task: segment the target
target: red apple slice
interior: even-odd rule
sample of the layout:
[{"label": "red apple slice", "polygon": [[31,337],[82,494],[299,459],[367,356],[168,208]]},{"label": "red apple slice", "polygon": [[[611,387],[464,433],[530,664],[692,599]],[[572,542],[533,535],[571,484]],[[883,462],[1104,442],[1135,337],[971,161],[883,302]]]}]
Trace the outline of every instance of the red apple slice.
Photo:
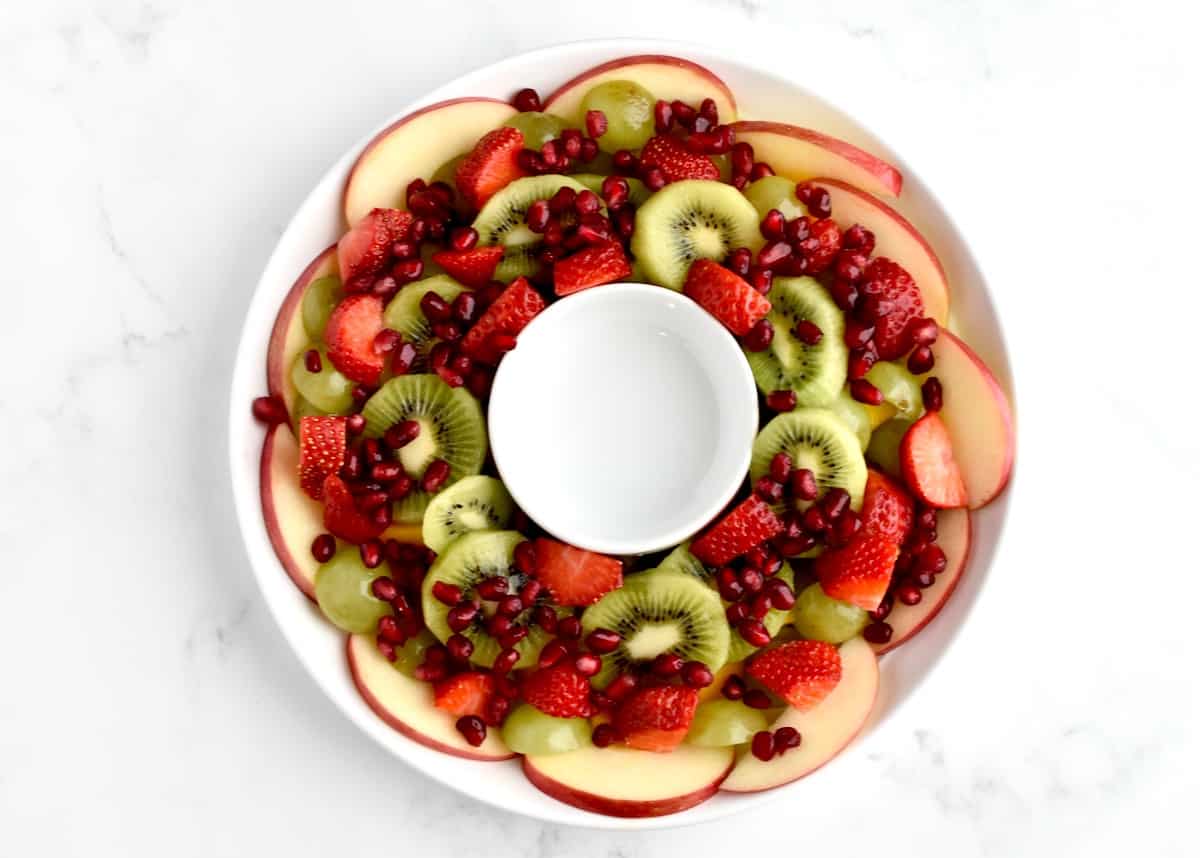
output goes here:
[{"label": "red apple slice", "polygon": [[932,348],[935,358],[933,373],[942,382],[944,405],[940,415],[949,432],[955,458],[960,468],[967,490],[969,508],[976,509],[988,503],[1002,491],[1010,477],[1015,451],[1015,438],[1012,414],[1007,396],[997,380],[982,360],[958,337],[943,328]]},{"label": "red apple slice", "polygon": [[374,207],[405,208],[404,192],[408,184],[416,178],[429,179],[438,168],[454,157],[470,150],[485,133],[498,127],[517,112],[506,102],[489,98],[460,98],[433,104],[403,118],[385,129],[369,142],[352,167],[343,192],[342,209],[347,224],[355,224]]},{"label": "red apple slice", "polygon": [[531,783],[546,794],[573,806],[596,813],[621,817],[654,817],[680,812],[703,802],[716,793],[721,782],[733,766],[734,750],[723,748],[704,748],[683,744],[668,754],[614,747],[602,749],[591,746],[567,753],[526,756],[523,763],[524,771]]},{"label": "red apple slice", "polygon": [[947,277],[939,259],[930,245],[911,223],[888,205],[860,189],[838,179],[819,177],[812,181],[827,189],[831,196],[833,219],[844,229],[856,223],[860,224],[874,233],[876,242],[873,254],[890,258],[909,272],[920,290],[925,309],[925,315],[944,325],[949,313],[949,291]]},{"label": "red apple slice", "polygon": [[278,423],[267,431],[260,463],[260,493],[264,518],[270,540],[278,558],[297,587],[309,598],[315,600],[314,579],[319,564],[312,555],[311,546],[315,537],[324,531],[322,505],[300,490],[298,473],[299,455],[298,445],[289,426]]},{"label": "red apple slice", "polygon": [[489,730],[485,741],[478,747],[471,746],[456,729],[454,716],[435,707],[432,685],[404,675],[383,658],[370,637],[352,634],[347,641],[347,655],[353,680],[366,703],[385,723],[416,742],[454,756],[485,761],[509,760],[516,755],[502,742],[498,730]]},{"label": "red apple slice", "polygon": [[657,55],[637,55],[611,61],[594,67],[573,78],[549,95],[543,102],[544,110],[577,124],[583,123],[582,102],[585,94],[597,84],[611,80],[629,80],[641,85],[656,98],[669,101],[679,100],[696,107],[706,98],[712,98],[716,104],[720,121],[726,124],[736,119],[737,111],[734,95],[723,81],[711,71],[693,62],[673,56]]},{"label": "red apple slice", "polygon": [[864,639],[856,637],[839,647],[842,661],[842,678],[832,692],[813,709],[803,712],[789,708],[772,725],[773,730],[787,725],[799,731],[802,738],[800,746],[765,763],[747,752],[720,787],[724,791],[743,793],[763,791],[794,781],[812,772],[834,757],[851,742],[867,719],[875,700],[879,684],[879,674],[876,654]]},{"label": "red apple slice", "polygon": [[338,273],[335,244],[319,254],[302,272],[286,296],[277,315],[269,341],[267,359],[267,380],[269,393],[283,402],[289,414],[293,415],[297,392],[291,380],[291,367],[300,350],[308,344],[309,338],[303,324],[302,301],[306,288],[315,280]]},{"label": "red apple slice", "polygon": [[799,181],[821,176],[831,177],[868,190],[872,193],[895,197],[900,195],[903,182],[902,175],[897,168],[852,144],[810,129],[776,122],[746,121],[733,124],[736,140],[753,145],[756,161],[768,162],[778,174]]},{"label": "red apple slice", "polygon": [[929,623],[938,613],[954,591],[966,567],[971,543],[971,525],[969,513],[964,509],[941,510],[937,513],[938,529],[938,544],[946,554],[947,565],[944,571],[937,575],[934,585],[922,591],[922,601],[912,607],[896,601],[886,621],[892,627],[892,636],[886,644],[872,645],[878,656],[888,652],[912,637]]}]

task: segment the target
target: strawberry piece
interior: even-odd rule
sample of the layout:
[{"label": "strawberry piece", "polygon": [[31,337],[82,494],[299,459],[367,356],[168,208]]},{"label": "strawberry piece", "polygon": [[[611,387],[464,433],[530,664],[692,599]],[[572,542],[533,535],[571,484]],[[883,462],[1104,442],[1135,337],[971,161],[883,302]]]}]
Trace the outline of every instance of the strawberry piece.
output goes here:
[{"label": "strawberry piece", "polygon": [[572,661],[567,660],[546,668],[535,670],[526,677],[522,685],[522,694],[527,702],[546,714],[556,717],[590,717],[593,711],[590,696],[590,682],[576,670]]},{"label": "strawberry piece", "polygon": [[376,208],[368,213],[339,240],[337,247],[338,264],[340,275],[347,292],[362,291],[370,287],[392,256],[392,245],[406,237],[415,217],[408,212],[396,209]]},{"label": "strawberry piece", "polygon": [[814,560],[814,570],[824,592],[830,597],[851,603],[869,611],[876,610],[886,593],[899,552],[898,544],[863,529],[841,548],[828,550]]},{"label": "strawberry piece", "polygon": [[299,476],[302,490],[311,497],[318,500],[322,499],[324,481],[329,475],[338,473],[344,462],[346,450],[346,418],[335,416],[306,416],[301,418],[299,430]]},{"label": "strawberry piece", "polygon": [[475,672],[467,672],[455,675],[439,681],[434,686],[434,706],[458,717],[473,715],[483,717],[486,705],[495,692],[495,678],[490,674]]},{"label": "strawberry piece", "polygon": [[746,673],[801,712],[810,710],[822,701],[840,681],[842,674],[842,665],[837,647],[827,642],[807,640],[797,640],[763,651],[752,660],[747,669]]},{"label": "strawberry piece", "polygon": [[479,288],[491,280],[496,269],[504,254],[504,247],[496,246],[473,248],[469,250],[446,250],[437,252],[432,255],[432,260],[441,267],[453,278],[464,285],[473,288]]},{"label": "strawberry piece", "polygon": [[906,270],[886,257],[878,257],[868,262],[859,291],[864,295],[876,295],[890,302],[894,309],[876,323],[874,339],[880,360],[895,360],[907,354],[913,346],[909,325],[912,320],[924,316],[924,306],[919,288]]},{"label": "strawberry piece", "polygon": [[807,254],[808,262],[808,273],[815,274],[823,272],[833,263],[841,248],[841,232],[837,225],[832,219],[826,218],[812,221],[809,227],[809,239],[815,239],[815,248]]},{"label": "strawberry piece", "polygon": [[905,543],[911,530],[914,517],[914,501],[903,487],[883,473],[872,468],[868,473],[860,516],[864,529],[900,545]]},{"label": "strawberry piece", "polygon": [[512,181],[522,176],[523,172],[518,163],[517,155],[524,147],[524,138],[519,130],[509,127],[501,127],[485,134],[461,163],[456,171],[455,182],[458,189],[473,209],[480,210],[489,198]]},{"label": "strawberry piece", "polygon": [[381,525],[360,511],[355,504],[355,500],[344,481],[334,473],[326,478],[323,487],[324,504],[323,519],[325,528],[335,536],[352,543],[361,544],[377,537],[386,529],[386,524]]},{"label": "strawberry piece", "polygon": [[590,288],[622,279],[631,273],[631,266],[622,246],[617,241],[585,248],[555,263],[553,269],[554,290],[556,295],[564,296]]},{"label": "strawberry piece", "polygon": [[707,565],[722,566],[783,531],[784,525],[767,504],[757,496],[752,495],[735,508],[713,527],[691,544],[691,553]]},{"label": "strawberry piece", "polygon": [[927,414],[910,427],[901,442],[900,449],[901,470],[907,485],[922,502],[935,508],[951,508],[967,506],[967,494],[964,481],[954,455],[948,430],[938,415],[932,412]]},{"label": "strawberry piece", "polygon": [[641,154],[641,164],[644,169],[655,168],[661,170],[668,182],[690,179],[716,180],[720,178],[720,172],[716,165],[706,156],[690,152],[684,145],[674,138],[666,136],[655,136],[646,143]]},{"label": "strawberry piece", "polygon": [[564,606],[584,606],[593,604],[605,594],[621,586],[623,578],[623,566],[620,560],[546,538],[539,538],[534,542],[535,564],[534,575],[550,592],[555,602]]},{"label": "strawberry piece", "polygon": [[771,302],[735,273],[709,259],[698,259],[690,267],[683,291],[737,336],[744,335],[771,310]]},{"label": "strawberry piece", "polygon": [[462,350],[476,361],[495,365],[503,354],[488,341],[496,334],[515,336],[546,306],[545,299],[522,277],[513,281],[488,308],[462,339]]},{"label": "strawberry piece", "polygon": [[382,298],[369,294],[356,294],[345,297],[333,310],[326,327],[325,336],[328,357],[336,369],[352,381],[369,385],[377,385],[384,365],[384,356],[376,352],[373,346],[375,338],[384,327]]},{"label": "strawberry piece", "polygon": [[682,742],[694,717],[698,702],[698,692],[693,688],[677,685],[666,685],[639,689],[622,700],[614,715],[614,725],[627,746],[635,749],[658,752],[670,752]]}]

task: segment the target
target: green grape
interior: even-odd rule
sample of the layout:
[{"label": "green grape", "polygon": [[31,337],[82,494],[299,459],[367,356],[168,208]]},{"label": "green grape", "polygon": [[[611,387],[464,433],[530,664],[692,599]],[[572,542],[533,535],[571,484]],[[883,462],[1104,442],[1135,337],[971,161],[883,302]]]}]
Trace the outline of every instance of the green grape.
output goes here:
[{"label": "green grape", "polygon": [[859,634],[868,622],[868,613],[860,607],[826,596],[819,583],[814,583],[800,592],[793,610],[793,622],[798,632],[807,639],[823,641],[834,644],[840,644]]},{"label": "green grape", "polygon": [[321,370],[316,373],[309,372],[305,365],[306,348],[298,353],[291,370],[291,378],[299,393],[317,409],[326,414],[343,414],[349,412],[353,404],[351,392],[355,384],[334,368],[323,347],[318,349],[321,359]]},{"label": "green grape", "polygon": [[425,652],[432,646],[439,643],[438,639],[427,629],[422,629],[418,635],[407,640],[397,652],[397,656],[393,666],[408,676],[413,676],[416,667],[425,661]]},{"label": "green grape", "polygon": [[885,400],[896,408],[897,416],[912,421],[919,418],[923,410],[923,401],[919,381],[904,368],[893,362],[882,361],[875,364],[866,375],[866,379],[882,393]]},{"label": "green grape", "polygon": [[581,718],[559,718],[545,714],[530,704],[521,704],[507,717],[501,729],[501,737],[507,746],[516,753],[537,755],[568,752],[590,744],[591,727],[587,719]]},{"label": "green grape", "polygon": [[840,394],[827,406],[838,417],[855,433],[863,450],[867,448],[871,435],[871,422],[869,413],[866,406],[853,399],[844,387]]},{"label": "green grape", "polygon": [[503,124],[506,126],[516,128],[523,135],[525,148],[532,149],[539,149],[543,144],[560,136],[562,132],[569,126],[564,120],[551,114],[536,112],[521,112],[512,117]]},{"label": "green grape", "polygon": [[309,402],[302,396],[297,396],[293,404],[291,411],[292,425],[295,436],[299,438],[299,427],[301,419],[308,416],[323,416],[325,413]]},{"label": "green grape", "polygon": [[361,634],[374,632],[379,619],[391,613],[391,605],[376,598],[371,592],[372,581],[386,573],[385,569],[369,570],[362,562],[357,546],[345,546],[318,568],[315,578],[314,587],[318,605],[324,615],[335,625],[346,632]]},{"label": "green grape", "polygon": [[902,440],[912,422],[898,418],[884,423],[873,432],[866,451],[866,458],[892,477],[901,478],[899,449]]},{"label": "green grape", "polygon": [[341,295],[341,281],[336,275],[331,275],[314,280],[307,288],[303,296],[301,306],[304,328],[312,340],[319,342],[323,340],[328,320]]},{"label": "green grape", "polygon": [[760,217],[764,217],[772,209],[778,209],[784,217],[790,220],[807,214],[807,209],[795,196],[796,182],[781,176],[767,176],[751,183],[744,189],[744,195],[755,207]]},{"label": "green grape", "polygon": [[767,729],[768,721],[764,711],[748,707],[740,701],[721,699],[714,699],[700,705],[697,709],[686,739],[689,744],[705,747],[726,747],[749,742],[756,732]]},{"label": "green grape", "polygon": [[629,81],[614,80],[598,84],[587,92],[583,98],[581,120],[591,109],[604,112],[607,122],[607,130],[596,140],[603,151],[612,152],[622,149],[640,149],[654,134],[654,96],[639,84]]}]

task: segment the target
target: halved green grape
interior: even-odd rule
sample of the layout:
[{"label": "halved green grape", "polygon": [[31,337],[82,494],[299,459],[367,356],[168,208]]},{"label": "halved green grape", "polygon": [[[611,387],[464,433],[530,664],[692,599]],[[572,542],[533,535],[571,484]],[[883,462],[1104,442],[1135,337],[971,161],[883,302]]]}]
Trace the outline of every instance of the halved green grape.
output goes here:
[{"label": "halved green grape", "polygon": [[545,143],[560,136],[568,126],[567,122],[560,118],[551,114],[536,112],[520,112],[508,119],[503,125],[515,128],[521,132],[526,149],[539,149]]},{"label": "halved green grape", "polygon": [[304,417],[313,416],[322,416],[326,413],[309,402],[302,396],[298,395],[295,399],[290,415],[292,423],[293,433],[298,439],[300,422]]},{"label": "halved green grape", "polygon": [[912,422],[898,418],[882,424],[872,434],[870,442],[865,452],[866,458],[892,477],[901,478],[899,450],[901,442]]},{"label": "halved green grape", "polygon": [[305,355],[309,349],[300,350],[291,369],[291,378],[299,393],[323,414],[344,414],[349,412],[353,405],[352,394],[354,384],[334,368],[323,347],[317,347],[321,360],[321,370],[315,373],[309,372],[305,364]]},{"label": "halved green grape", "polygon": [[761,219],[772,209],[779,210],[784,217],[790,220],[808,213],[806,207],[795,196],[796,182],[781,176],[768,176],[750,183],[744,190],[745,197],[755,206]]},{"label": "halved green grape", "polygon": [[597,85],[587,92],[583,98],[581,119],[585,117],[588,111],[599,110],[605,114],[607,125],[605,133],[596,138],[602,151],[613,152],[622,149],[640,149],[654,134],[654,96],[643,87],[633,81],[611,80]]},{"label": "halved green grape", "polygon": [[[636,208],[648,199],[651,193],[646,185],[639,179],[632,177],[624,177],[629,188],[628,203]],[[608,176],[598,173],[579,173],[570,175],[570,177],[598,195],[602,195],[603,183]]]},{"label": "halved green grape", "polygon": [[[432,175],[429,180],[430,184],[442,181],[452,189],[454,198],[454,208],[461,215],[467,215],[471,211],[471,207],[457,190],[455,177],[459,166],[466,157],[468,153],[462,153],[442,164]],[[441,270],[431,268],[430,261],[427,257],[427,253],[436,252],[439,248],[436,244],[430,243],[422,246],[422,255],[425,260],[425,271],[426,277]]]},{"label": "halved green grape", "polygon": [[893,362],[882,361],[875,364],[866,375],[866,379],[882,393],[885,400],[896,408],[897,416],[912,421],[918,419],[923,411],[923,401],[919,381],[904,368]]},{"label": "halved green grape", "polygon": [[336,627],[353,634],[364,634],[374,632],[379,619],[391,613],[391,606],[371,594],[372,581],[386,573],[386,568],[368,569],[362,562],[357,546],[345,546],[317,569],[314,586],[318,606],[323,613]]},{"label": "halved green grape", "polygon": [[867,612],[858,606],[829,597],[824,592],[819,583],[814,583],[800,592],[793,610],[793,622],[796,629],[804,638],[840,644],[860,634],[869,619]]},{"label": "halved green grape", "polygon": [[866,406],[853,399],[847,389],[843,389],[827,407],[844,422],[855,434],[858,439],[862,449],[865,450],[870,440],[872,430],[870,416]]},{"label": "halved green grape", "polygon": [[396,669],[409,676],[413,676],[416,667],[425,661],[425,653],[432,646],[439,643],[438,639],[427,629],[422,629],[418,635],[408,639],[397,652],[395,661],[393,665]]},{"label": "halved green grape", "polygon": [[747,706],[739,700],[714,699],[700,705],[697,709],[685,741],[691,744],[703,747],[726,747],[749,742],[755,733],[768,728],[768,720],[764,711]]},{"label": "halved green grape", "polygon": [[583,718],[561,718],[548,715],[529,704],[521,704],[509,714],[501,729],[501,737],[507,746],[516,753],[533,755],[570,752],[590,743],[591,729],[589,721]]},{"label": "halved green grape", "polygon": [[303,323],[306,331],[311,339],[318,342],[323,340],[326,326],[333,309],[341,298],[341,281],[336,275],[330,275],[318,279],[310,284],[303,295],[301,307]]}]

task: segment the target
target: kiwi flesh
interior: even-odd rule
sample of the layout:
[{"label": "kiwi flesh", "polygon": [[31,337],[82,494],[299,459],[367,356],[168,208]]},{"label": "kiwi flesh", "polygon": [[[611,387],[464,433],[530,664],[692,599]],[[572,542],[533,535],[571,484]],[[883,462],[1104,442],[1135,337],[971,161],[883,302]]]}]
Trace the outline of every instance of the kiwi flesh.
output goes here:
[{"label": "kiwi flesh", "polygon": [[[728,661],[733,662],[743,660],[760,649],[744,639],[736,630],[731,629]],[[762,621],[773,639],[791,619],[791,610],[782,610],[771,608]],[[794,587],[795,577],[793,568],[785,561],[774,577],[785,582],[790,587]]]},{"label": "kiwi flesh", "polygon": [[[384,383],[365,404],[362,413],[365,419],[364,435],[370,438],[379,438],[392,426],[402,421],[416,420],[422,429],[416,439],[394,453],[410,477],[418,480],[433,459],[444,459],[450,467],[450,474],[445,486],[449,486],[466,476],[478,474],[482,468],[487,450],[487,437],[483,414],[478,401],[464,388],[452,388],[435,374],[414,374],[395,377]],[[401,523],[420,523],[432,496],[418,487],[395,505],[394,518]]]},{"label": "kiwi flesh", "polygon": [[385,308],[384,323],[386,327],[401,334],[405,340],[415,347],[417,354],[410,371],[414,373],[427,372],[428,365],[427,361],[428,355],[436,341],[431,324],[421,308],[421,300],[426,293],[432,291],[449,303],[466,288],[446,274],[437,274],[408,284],[399,290]]},{"label": "kiwi flesh", "polygon": [[496,269],[496,279],[507,282],[520,276],[529,276],[537,271],[536,249],[541,243],[541,237],[526,225],[526,213],[530,205],[536,201],[551,198],[560,188],[567,187],[577,192],[587,189],[583,184],[566,175],[549,174],[540,176],[526,177],[514,180],[490,198],[479,213],[472,225],[479,235],[478,243],[482,246],[499,245],[505,247],[505,255]]},{"label": "kiwi flesh", "polygon": [[470,532],[486,530],[503,530],[511,523],[514,508],[511,497],[501,481],[493,477],[482,475],[466,476],[435,495],[425,511],[422,529],[422,539],[426,546],[440,554],[456,539]]},{"label": "kiwi flesh", "polygon": [[740,247],[754,248],[762,244],[758,229],[759,218],[754,207],[734,186],[710,180],[686,180],[670,184],[651,196],[637,211],[631,249],[645,271],[655,283],[678,291],[682,289],[692,263],[701,257],[721,261],[733,250]]},{"label": "kiwi flesh", "polygon": [[831,411],[817,408],[804,408],[781,414],[772,419],[759,433],[752,447],[751,464],[751,480],[755,481],[769,472],[771,459],[779,452],[788,453],[795,467],[812,470],[821,494],[834,487],[844,488],[849,494],[852,508],[860,509],[866,482],[867,469],[858,439],[850,428]]},{"label": "kiwi flesh", "polygon": [[[766,349],[760,352],[746,351],[747,359],[759,389],[765,394],[784,389],[794,390],[799,406],[824,406],[831,402],[845,383],[847,375],[848,350],[844,342],[844,317],[823,286],[812,277],[781,277],[774,281],[770,293],[771,309],[767,316],[774,329],[774,336]],[[822,330],[819,343],[809,346],[795,336],[794,329],[800,320],[809,320]]]},{"label": "kiwi flesh", "polygon": [[586,609],[582,616],[584,635],[599,628],[616,631],[623,640],[616,650],[603,657],[601,670],[593,679],[593,685],[602,689],[619,674],[651,660],[661,653],[674,652],[684,659],[701,661],[715,672],[726,662],[731,640],[718,593],[697,578],[677,572],[654,570],[628,578],[622,587],[607,594],[598,602]]},{"label": "kiwi flesh", "polygon": [[709,570],[703,563],[690,552],[690,540],[679,545],[668,554],[657,567],[659,571],[680,573],[706,581],[711,577]]}]

